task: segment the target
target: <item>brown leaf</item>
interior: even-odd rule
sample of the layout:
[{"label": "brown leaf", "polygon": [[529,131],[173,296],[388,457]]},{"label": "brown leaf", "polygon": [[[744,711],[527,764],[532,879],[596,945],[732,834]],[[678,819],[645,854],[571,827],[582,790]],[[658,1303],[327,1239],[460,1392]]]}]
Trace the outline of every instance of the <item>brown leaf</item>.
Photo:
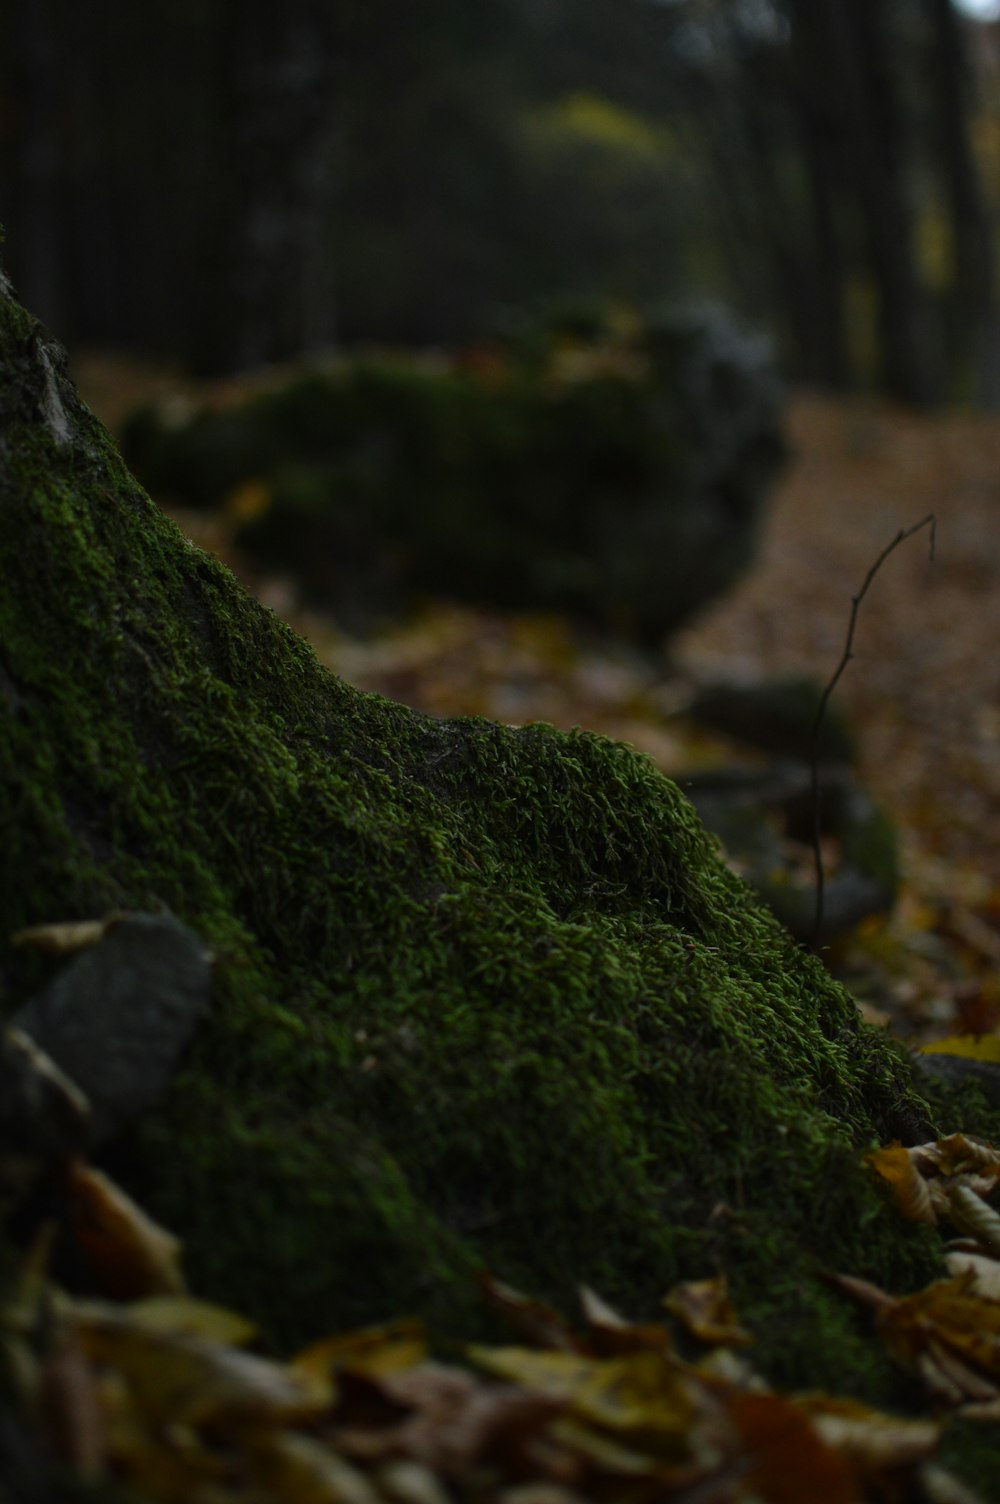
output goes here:
[{"label": "brown leaf", "polygon": [[663,1304],[685,1327],[689,1332],[703,1342],[722,1345],[744,1345],[753,1342],[752,1335],[739,1324],[738,1318],[729,1298],[727,1281],[724,1275],[716,1278],[676,1284],[664,1299]]},{"label": "brown leaf", "polygon": [[858,1478],[848,1458],[825,1441],[800,1407],[780,1394],[735,1394],[728,1410],[752,1459],[745,1475],[746,1493],[775,1504],[838,1504],[859,1504],[861,1493]]},{"label": "brown leaf", "polygon": [[180,1268],[180,1242],[146,1215],[128,1195],[102,1172],[78,1159],[69,1166],[67,1182],[70,1227],[76,1242],[86,1256],[93,1276],[103,1292],[122,1300],[144,1295],[181,1293],[185,1287]]},{"label": "brown leaf", "polygon": [[858,1302],[876,1311],[896,1306],[896,1299],[870,1282],[854,1276],[835,1274],[824,1275],[828,1282],[839,1288]]},{"label": "brown leaf", "polygon": [[622,1317],[589,1287],[581,1286],[580,1298],[585,1318],[595,1339],[594,1344],[601,1354],[621,1354],[646,1349],[668,1351],[672,1349],[671,1332],[662,1323],[633,1323]]},{"label": "brown leaf", "polygon": [[562,1400],[509,1385],[488,1385],[462,1369],[429,1363],[387,1379],[385,1387],[390,1397],[412,1409],[393,1431],[392,1445],[398,1452],[449,1478],[462,1479],[478,1464],[493,1456],[509,1462],[563,1410]]},{"label": "brown leaf", "polygon": [[479,1275],[479,1284],[488,1302],[501,1313],[519,1335],[540,1348],[569,1352],[584,1352],[586,1348],[563,1318],[548,1306],[527,1296],[487,1273]]},{"label": "brown leaf", "polygon": [[974,1274],[970,1271],[955,1279],[938,1281],[919,1292],[888,1304],[876,1313],[876,1326],[890,1352],[900,1361],[921,1374],[937,1393],[955,1404],[960,1399],[982,1400],[995,1390],[995,1380],[1000,1377],[1000,1305],[972,1294]]},{"label": "brown leaf", "polygon": [[867,1155],[866,1161],[878,1175],[892,1186],[899,1211],[909,1220],[935,1225],[936,1217],[926,1182],[916,1169],[908,1150],[899,1144],[894,1144]]}]

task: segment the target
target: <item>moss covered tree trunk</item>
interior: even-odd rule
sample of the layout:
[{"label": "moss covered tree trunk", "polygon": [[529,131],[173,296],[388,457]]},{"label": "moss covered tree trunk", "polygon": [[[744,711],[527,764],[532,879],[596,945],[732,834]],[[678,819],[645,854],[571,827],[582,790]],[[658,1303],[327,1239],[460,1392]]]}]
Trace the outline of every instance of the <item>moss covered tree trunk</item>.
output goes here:
[{"label": "moss covered tree trunk", "polygon": [[322,669],[306,644],[245,592],[225,568],[188,543],[127,474],[108,436],[74,394],[61,351],[4,288],[0,300],[0,753],[2,984],[7,1013],[41,984],[44,964],[5,943],[18,926],[121,909],[170,910],[206,938],[218,956],[213,1002],[164,1101],[106,1153],[147,1206],[185,1238],[194,1288],[246,1309],[283,1343],[407,1310],[469,1335],[479,1319],[474,1276],[479,1267],[563,1304],[582,1280],[638,1316],[675,1280],[727,1268],[775,1376],[873,1390],[876,1359],[854,1316],[817,1278],[817,1261],[902,1287],[933,1268],[932,1242],[897,1222],[856,1163],[870,1140],[915,1132],[924,1112],[900,1057],[860,1023],[852,1000],[795,946],[724,865],[679,790],[635,751],[593,735],[467,719],[442,722],[354,689]]}]

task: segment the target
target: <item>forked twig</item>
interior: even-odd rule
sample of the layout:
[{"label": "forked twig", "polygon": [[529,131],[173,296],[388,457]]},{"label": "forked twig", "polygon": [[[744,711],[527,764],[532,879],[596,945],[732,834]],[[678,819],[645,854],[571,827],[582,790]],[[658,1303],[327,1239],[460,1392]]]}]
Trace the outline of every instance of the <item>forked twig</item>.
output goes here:
[{"label": "forked twig", "polygon": [[812,943],[814,950],[819,948],[824,912],[825,875],[821,843],[821,789],[819,773],[819,755],[820,733],[829,700],[853,654],[853,639],[860,605],[880,568],[891,553],[904,541],[929,524],[930,528],[929,558],[934,561],[936,540],[936,514],[931,513],[909,528],[901,529],[880,553],[869,569],[859,592],[852,597],[852,605],[843,653],[821,697],[812,729],[810,759],[813,826],[812,835],[816,895]]}]

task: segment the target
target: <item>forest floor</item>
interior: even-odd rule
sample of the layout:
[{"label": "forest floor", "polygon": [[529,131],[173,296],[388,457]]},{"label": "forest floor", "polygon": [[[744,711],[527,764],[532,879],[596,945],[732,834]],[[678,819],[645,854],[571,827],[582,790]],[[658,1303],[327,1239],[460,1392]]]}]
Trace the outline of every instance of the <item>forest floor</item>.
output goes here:
[{"label": "forest floor", "polygon": [[[859,610],[852,660],[838,685],[835,702],[857,734],[861,780],[899,823],[904,884],[891,920],[869,921],[827,957],[852,988],[868,1017],[917,1042],[954,1033],[992,1031],[1000,1025],[1000,501],[1000,419],[957,411],[923,416],[868,399],[835,399],[799,392],[788,403],[791,460],[766,518],[758,558],[737,588],[673,640],[668,661],[657,664],[620,646],[585,638],[563,619],[428,602],[414,618],[365,641],[345,635],[332,615],[303,606],[290,579],[253,577],[233,551],[224,515],[174,514],[196,542],[221,554],[262,598],[312,641],[321,659],[350,682],[439,715],[481,714],[515,724],[540,719],[562,726],[581,725],[626,740],[648,753],[669,774],[727,759],[732,749],[695,728],[683,713],[695,684],[722,679],[752,682],[801,673],[825,685],[842,657],[854,597],[886,544],[933,512],[937,519],[935,557],[929,558],[929,527],[906,540],[884,560]],[[80,357],[73,365],[84,397],[113,430],[136,401],[171,389],[168,374],[96,357]]]}]

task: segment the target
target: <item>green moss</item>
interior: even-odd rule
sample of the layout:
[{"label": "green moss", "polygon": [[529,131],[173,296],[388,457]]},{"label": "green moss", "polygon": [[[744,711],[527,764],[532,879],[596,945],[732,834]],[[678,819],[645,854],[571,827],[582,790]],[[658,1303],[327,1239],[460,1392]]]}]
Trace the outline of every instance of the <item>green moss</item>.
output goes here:
[{"label": "green moss", "polygon": [[[0,306],[0,804],[6,879],[0,887],[0,929],[121,907],[167,906],[211,941],[219,956],[216,1001],[162,1107],[110,1153],[113,1164],[148,1206],[185,1237],[193,1286],[252,1313],[281,1344],[407,1309],[426,1313],[438,1332],[470,1335],[481,1322],[471,1275],[480,1266],[563,1305],[581,1279],[638,1316],[676,1279],[728,1267],[768,1365],[801,1383],[816,1372],[875,1397],[892,1389],[883,1362],[848,1305],[821,1282],[822,1265],[909,1289],[937,1268],[937,1247],[901,1222],[855,1162],[870,1141],[927,1129],[905,1062],[859,1022],[852,1000],[789,939],[726,868],[679,790],[635,752],[593,735],[467,720],[440,722],[355,690],[323,671],[306,645],[241,590],[228,571],[188,545],[127,475],[106,435],[75,399],[53,346],[13,303]],[[41,962],[8,950],[1,959],[5,1009],[37,987]],[[48,367],[58,371],[58,411],[44,405]]]}]

